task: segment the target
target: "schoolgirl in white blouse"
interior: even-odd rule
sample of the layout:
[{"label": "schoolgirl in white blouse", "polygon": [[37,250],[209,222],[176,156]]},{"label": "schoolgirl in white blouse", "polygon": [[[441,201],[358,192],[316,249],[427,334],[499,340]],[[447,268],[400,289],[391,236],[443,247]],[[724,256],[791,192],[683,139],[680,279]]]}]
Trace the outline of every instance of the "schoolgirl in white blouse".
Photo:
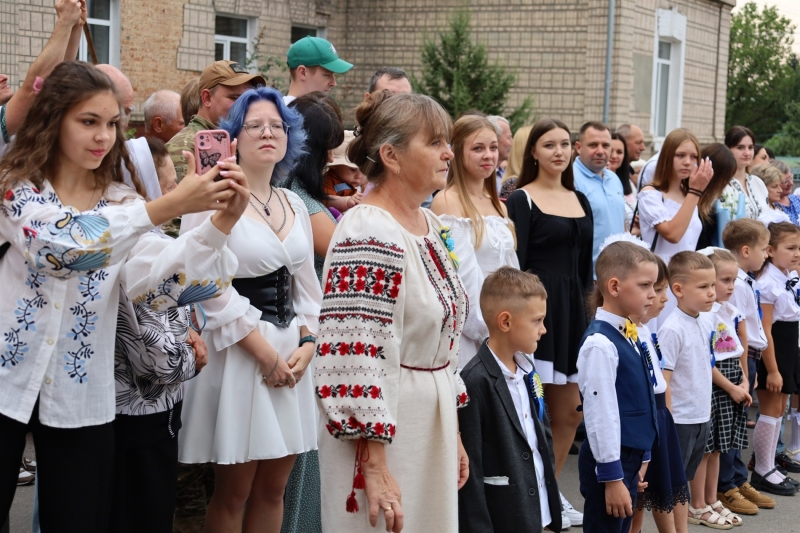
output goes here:
[{"label": "schoolgirl in white blouse", "polygon": [[[7,251],[0,262],[0,282],[4,288],[4,298],[0,300],[0,327],[4,344],[0,354],[0,516],[6,515],[14,495],[16,478],[27,432],[33,432],[39,472],[40,517],[43,530],[107,532],[113,464],[113,421],[115,413],[113,359],[121,271],[142,234],[179,215],[208,209],[221,210],[214,226],[224,233],[232,223],[230,198],[247,195],[244,176],[232,171],[226,180],[214,182],[220,171],[216,169],[201,177],[192,174],[170,194],[145,205],[137,179],[135,191],[122,183],[122,164],[133,170],[124,145],[124,133],[119,122],[121,103],[108,76],[86,63],[68,62],[57,66],[44,84],[14,142],[0,164],[0,243],[7,243]],[[179,285],[194,282],[182,272],[177,274]],[[159,287],[139,284],[142,294]],[[219,168],[234,169],[229,162]]]},{"label": "schoolgirl in white blouse", "polygon": [[798,275],[796,270],[800,261],[800,229],[789,221],[769,224],[770,240],[767,248],[768,258],[756,281],[756,289],[760,291],[763,315],[762,324],[769,344],[762,352],[756,375],[760,414],[753,435],[756,463],[751,481],[754,488],[772,493],[791,495],[788,489],[792,486],[775,467],[774,457],[781,431],[781,419],[784,413],[788,394],[798,393],[796,378],[798,363],[798,325],[800,321],[800,306],[798,302]]},{"label": "schoolgirl in white blouse", "polygon": [[[701,196],[714,175],[710,160],[700,160],[701,153],[698,140],[688,129],[679,128],[672,131],[666,138],[662,147],[652,183],[642,188],[638,196],[638,208],[642,240],[653,244],[651,249],[668,264],[672,256],[678,252],[695,250],[702,230],[699,207]],[[654,330],[662,323],[676,306],[676,300],[672,296],[658,320],[651,321],[650,327]],[[711,209],[710,201],[703,209]]]},{"label": "schoolgirl in white blouse", "polygon": [[767,207],[768,192],[764,183],[756,177],[749,173],[749,168],[753,165],[755,136],[749,128],[742,126],[733,126],[726,132],[724,143],[732,152],[737,162],[737,170],[725,191],[725,195],[737,198],[742,194],[745,199],[745,216],[749,218],[758,219]]},{"label": "schoolgirl in white blouse", "polygon": [[454,158],[449,167],[446,188],[435,196],[430,208],[450,230],[459,262],[459,275],[468,295],[470,307],[459,347],[459,370],[475,355],[488,334],[479,306],[480,293],[485,277],[502,266],[520,267],[515,251],[515,235],[512,223],[508,218],[505,205],[499,200],[495,183],[495,171],[498,159],[498,147],[497,134],[491,123],[483,117],[465,116],[455,122],[451,142]]}]

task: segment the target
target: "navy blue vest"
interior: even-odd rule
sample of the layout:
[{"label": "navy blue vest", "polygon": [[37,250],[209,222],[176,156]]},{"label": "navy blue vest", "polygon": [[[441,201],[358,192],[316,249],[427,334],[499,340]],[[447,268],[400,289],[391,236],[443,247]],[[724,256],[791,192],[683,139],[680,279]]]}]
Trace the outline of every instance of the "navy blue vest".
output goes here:
[{"label": "navy blue vest", "polygon": [[615,385],[619,411],[621,434],[621,445],[639,450],[650,451],[657,437],[657,426],[654,393],[647,366],[643,356],[634,349],[624,335],[608,323],[601,320],[595,320],[590,323],[581,342],[581,346],[590,335],[597,333],[605,336],[615,345],[619,358]]}]

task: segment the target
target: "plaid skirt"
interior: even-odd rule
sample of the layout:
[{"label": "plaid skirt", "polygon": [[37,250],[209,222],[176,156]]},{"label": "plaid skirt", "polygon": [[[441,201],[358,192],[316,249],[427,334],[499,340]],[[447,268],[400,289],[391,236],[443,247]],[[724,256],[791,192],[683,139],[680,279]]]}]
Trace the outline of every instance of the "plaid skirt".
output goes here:
[{"label": "plaid skirt", "polygon": [[[712,402],[709,437],[705,449],[705,453],[720,452],[726,452],[732,449],[746,449],[748,445],[748,438],[746,426],[747,418],[746,410],[743,404],[736,404],[728,393],[713,384],[712,389]],[[735,385],[741,384],[743,380],[743,374],[738,357],[717,362],[716,367],[726,379]]]}]

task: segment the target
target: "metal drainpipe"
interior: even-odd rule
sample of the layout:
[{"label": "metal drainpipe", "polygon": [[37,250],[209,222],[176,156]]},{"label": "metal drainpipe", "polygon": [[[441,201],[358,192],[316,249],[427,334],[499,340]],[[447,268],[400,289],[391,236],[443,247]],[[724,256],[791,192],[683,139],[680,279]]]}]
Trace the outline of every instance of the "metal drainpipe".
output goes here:
[{"label": "metal drainpipe", "polygon": [[604,93],[603,122],[607,125],[609,121],[610,107],[611,76],[612,66],[613,51],[615,12],[615,8],[616,0],[609,0],[607,40]]}]

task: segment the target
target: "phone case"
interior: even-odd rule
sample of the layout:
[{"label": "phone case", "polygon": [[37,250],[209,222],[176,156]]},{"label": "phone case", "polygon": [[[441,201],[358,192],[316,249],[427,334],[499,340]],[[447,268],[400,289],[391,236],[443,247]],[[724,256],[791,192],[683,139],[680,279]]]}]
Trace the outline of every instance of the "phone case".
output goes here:
[{"label": "phone case", "polygon": [[229,158],[231,155],[229,134],[223,130],[201,130],[195,136],[195,149],[196,171],[198,175],[204,174],[216,165],[217,161]]}]

